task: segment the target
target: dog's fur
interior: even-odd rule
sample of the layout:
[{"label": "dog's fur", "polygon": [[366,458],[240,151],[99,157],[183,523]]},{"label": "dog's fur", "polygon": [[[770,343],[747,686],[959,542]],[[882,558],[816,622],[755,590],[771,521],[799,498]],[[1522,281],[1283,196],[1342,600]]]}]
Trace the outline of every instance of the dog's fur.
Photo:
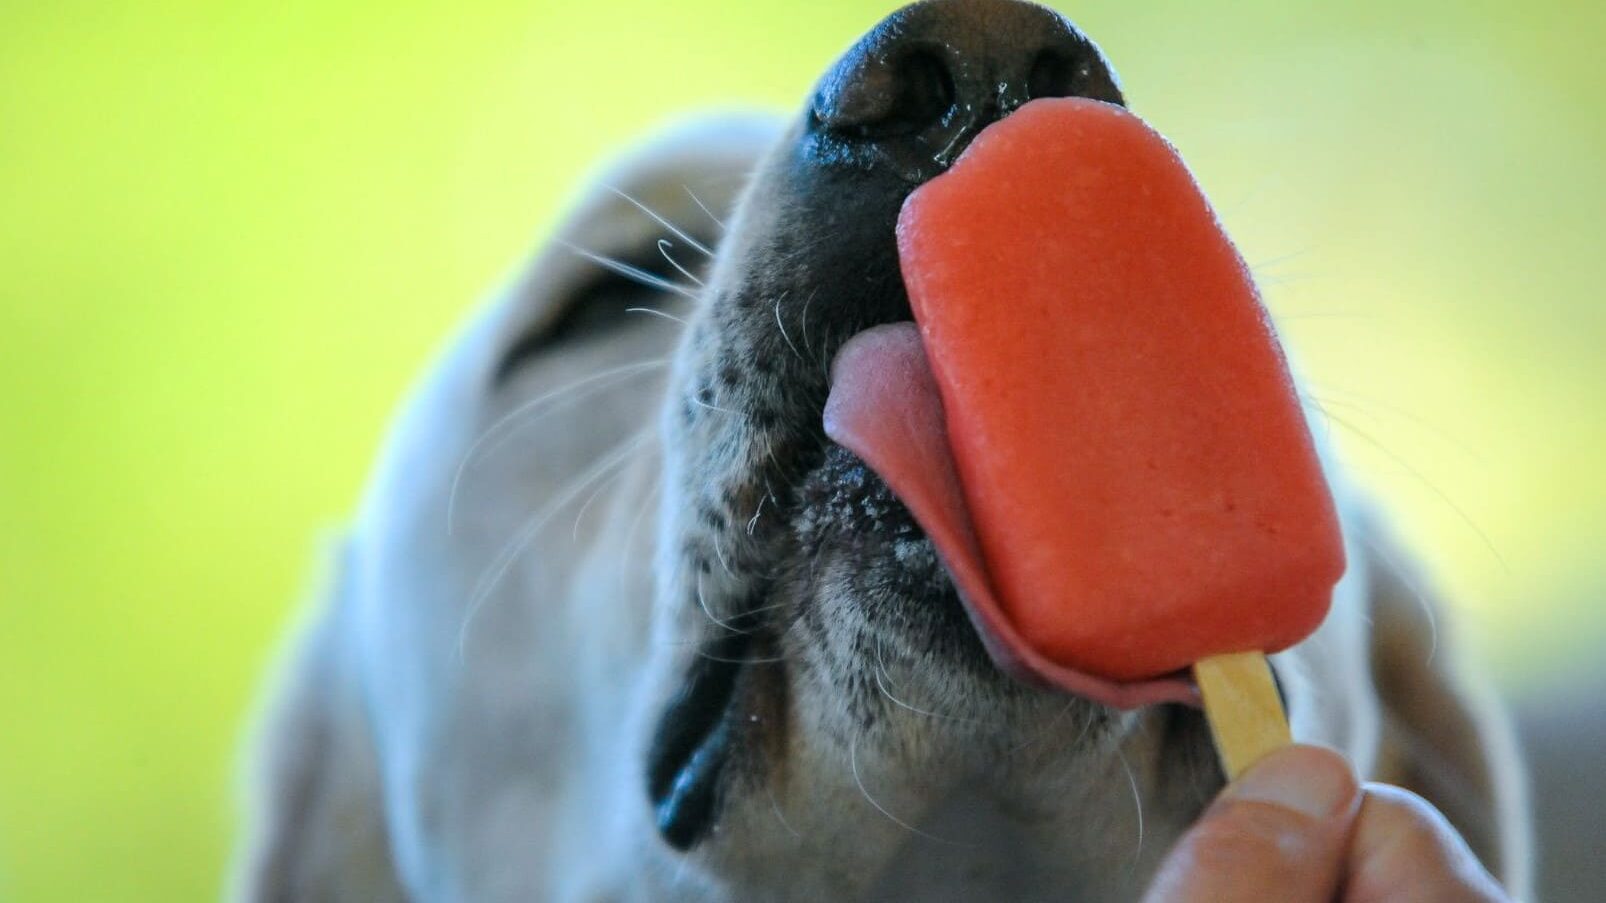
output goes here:
[{"label": "dog's fur", "polygon": [[[817,179],[807,153],[816,139],[807,116],[791,125],[730,116],[673,130],[605,173],[526,274],[463,332],[406,407],[316,613],[297,643],[263,734],[252,824],[235,889],[250,900],[1129,899],[1222,781],[1199,712],[1169,705],[1126,714],[1011,682],[991,667],[922,534],[875,476],[820,434],[830,355],[856,330],[909,315],[890,253],[892,206],[867,207],[861,169]],[[1526,824],[1510,734],[1470,681],[1404,554],[1342,475],[1328,468],[1342,508],[1350,567],[1321,630],[1274,661],[1298,738],[1342,749],[1366,775],[1407,785],[1441,807],[1508,888],[1527,888]],[[633,282],[598,260],[618,260],[691,290],[693,300]]]}]

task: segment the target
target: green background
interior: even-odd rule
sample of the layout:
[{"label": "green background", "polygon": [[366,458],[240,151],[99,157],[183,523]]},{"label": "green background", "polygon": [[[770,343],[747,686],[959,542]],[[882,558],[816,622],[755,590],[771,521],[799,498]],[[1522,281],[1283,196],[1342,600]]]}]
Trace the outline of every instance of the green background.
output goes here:
[{"label": "green background", "polygon": [[[16,900],[188,900],[215,897],[235,823],[235,754],[261,677],[316,570],[317,548],[352,507],[390,411],[449,331],[538,240],[595,160],[681,110],[719,103],[794,108],[829,61],[891,6],[867,3],[549,2],[30,3],[0,3],[0,761],[0,895]],[[1064,7],[1112,56],[1135,107],[1177,142],[1242,245],[1354,468],[1392,504],[1402,528],[1462,606],[1467,631],[1513,696],[1528,698],[1573,677],[1606,635],[1600,606],[1606,510],[1601,214],[1606,203],[1603,4],[1366,2],[1352,4],[1087,2]]]}]

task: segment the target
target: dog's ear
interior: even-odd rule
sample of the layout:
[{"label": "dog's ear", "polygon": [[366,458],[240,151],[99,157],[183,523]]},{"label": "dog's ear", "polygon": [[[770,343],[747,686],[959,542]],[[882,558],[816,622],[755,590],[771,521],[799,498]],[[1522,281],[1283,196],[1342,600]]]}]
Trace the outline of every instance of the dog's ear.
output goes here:
[{"label": "dog's ear", "polygon": [[345,652],[338,627],[350,605],[355,579],[354,556],[348,543],[335,554],[321,599],[285,662],[252,743],[247,804],[249,822],[232,866],[226,899],[246,903],[292,900],[358,899],[376,901],[404,901],[381,812],[378,768],[351,657]]},{"label": "dog's ear", "polygon": [[1514,734],[1480,672],[1460,655],[1441,610],[1416,564],[1375,520],[1367,525],[1364,546],[1369,562],[1369,593],[1372,624],[1372,673],[1384,710],[1377,779],[1413,790],[1442,811],[1488,868],[1517,899],[1528,899],[1531,879],[1530,830],[1526,791]]}]

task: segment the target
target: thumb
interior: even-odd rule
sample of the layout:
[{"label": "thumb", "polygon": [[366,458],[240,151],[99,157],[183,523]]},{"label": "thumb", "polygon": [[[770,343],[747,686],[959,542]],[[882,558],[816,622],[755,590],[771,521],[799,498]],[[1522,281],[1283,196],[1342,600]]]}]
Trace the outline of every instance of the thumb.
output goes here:
[{"label": "thumb", "polygon": [[1319,903],[1332,900],[1339,884],[1350,831],[1361,800],[1356,776],[1346,760],[1332,751],[1310,746],[1293,746],[1267,755],[1229,785],[1163,861],[1144,903],[1185,903],[1192,900],[1228,903],[1272,900]]}]

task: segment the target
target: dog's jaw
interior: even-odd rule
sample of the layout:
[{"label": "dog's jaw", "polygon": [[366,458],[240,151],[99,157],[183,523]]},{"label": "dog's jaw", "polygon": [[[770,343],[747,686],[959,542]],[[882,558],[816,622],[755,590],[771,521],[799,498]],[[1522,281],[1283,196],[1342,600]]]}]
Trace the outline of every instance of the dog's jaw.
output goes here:
[{"label": "dog's jaw", "polygon": [[[669,652],[655,662],[656,671],[683,689],[665,700],[646,768],[655,819],[669,845],[685,850],[707,840],[720,821],[725,789],[759,774],[769,758],[743,753],[744,774],[731,765],[739,746],[754,747],[752,686],[781,687],[777,731],[803,743],[831,741],[832,755],[850,760],[903,744],[948,753],[963,726],[1001,699],[1026,694],[991,669],[926,541],[879,479],[825,440],[821,422],[832,356],[845,340],[866,328],[910,317],[893,239],[897,213],[910,190],[943,170],[963,141],[1037,92],[1077,92],[1119,103],[1119,90],[1098,50],[1057,14],[1027,4],[989,1],[909,6],[868,34],[827,73],[806,109],[760,166],[724,238],[704,298],[677,354],[661,430],[667,456],[656,574],[657,636]],[[940,711],[902,729],[931,740],[900,736],[860,751],[855,744],[893,722],[886,672],[901,665],[917,680],[936,674],[920,695]],[[898,83],[918,75],[932,90],[912,95]],[[917,794],[923,808],[935,794]]]}]

